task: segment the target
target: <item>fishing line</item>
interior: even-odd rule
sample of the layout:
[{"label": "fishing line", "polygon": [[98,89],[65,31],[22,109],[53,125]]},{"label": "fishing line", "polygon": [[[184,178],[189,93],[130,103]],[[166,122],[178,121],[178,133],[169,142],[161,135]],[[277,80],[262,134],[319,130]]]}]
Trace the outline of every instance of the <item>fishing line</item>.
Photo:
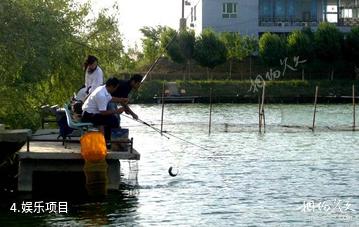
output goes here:
[{"label": "fishing line", "polygon": [[[211,151],[206,148],[202,146],[196,144],[187,140],[181,138],[168,132],[169,131],[162,131],[162,134],[162,135],[169,139],[169,137],[167,137],[170,136],[172,137],[187,143],[202,149],[207,151]],[[135,119],[125,115],[121,115],[143,124],[149,127],[150,127],[156,131],[160,133],[161,133],[161,130],[155,127],[154,127],[148,123],[144,121],[139,119]],[[163,135],[164,134],[168,134],[167,135],[169,136]]]},{"label": "fishing line", "polygon": [[166,137],[164,138],[170,139],[169,137],[163,134],[165,131],[161,132],[161,130],[159,129],[154,127],[148,123],[143,121],[139,119],[135,119],[125,115],[121,115],[124,116],[125,116],[125,117],[133,120],[143,124],[151,128],[155,131],[161,134],[161,136]]},{"label": "fishing line", "polygon": [[[161,130],[155,127],[154,127],[148,123],[144,121],[139,119],[135,119],[125,115],[121,115],[124,116],[126,116],[125,117],[133,120],[143,124],[147,126],[160,133],[160,134],[168,139],[170,139],[171,138],[165,135],[164,134],[164,133],[174,138],[182,141],[192,145],[193,146],[200,148],[204,150],[209,151],[208,149],[193,143],[187,140],[181,138],[170,133],[166,131],[163,131],[161,134]],[[173,166],[170,166],[168,170],[169,175],[172,177],[173,177],[177,176],[179,172],[178,168],[179,166],[179,162],[181,161],[178,161],[177,166],[176,164],[177,170],[175,174],[173,171],[174,170]]]}]

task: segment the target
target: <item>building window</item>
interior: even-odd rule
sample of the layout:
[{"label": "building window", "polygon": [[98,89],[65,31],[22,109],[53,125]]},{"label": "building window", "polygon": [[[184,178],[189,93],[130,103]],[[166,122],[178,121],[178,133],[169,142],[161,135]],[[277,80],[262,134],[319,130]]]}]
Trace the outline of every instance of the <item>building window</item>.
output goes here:
[{"label": "building window", "polygon": [[222,10],[222,17],[225,18],[237,18],[237,3],[223,3]]},{"label": "building window", "polygon": [[337,5],[327,5],[326,10],[326,18],[329,23],[337,23],[338,21],[338,9]]}]

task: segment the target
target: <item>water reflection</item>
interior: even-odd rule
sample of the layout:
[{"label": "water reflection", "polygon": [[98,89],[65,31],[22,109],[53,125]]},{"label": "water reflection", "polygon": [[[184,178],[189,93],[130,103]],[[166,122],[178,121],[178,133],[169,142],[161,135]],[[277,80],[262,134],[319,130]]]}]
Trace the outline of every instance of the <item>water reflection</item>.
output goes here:
[{"label": "water reflection", "polygon": [[[110,193],[107,197],[100,200],[90,200],[86,198],[46,198],[41,195],[30,199],[49,201],[53,199],[69,201],[69,215],[20,216],[20,223],[32,220],[39,225],[72,225],[89,226],[95,225],[110,226],[243,226],[253,225],[274,226],[341,226],[358,224],[359,197],[358,193],[359,183],[359,150],[358,132],[323,130],[327,127],[350,126],[350,105],[321,106],[318,113],[318,130],[314,133],[306,126],[311,124],[312,109],[311,105],[276,105],[267,107],[266,114],[268,126],[265,134],[258,134],[258,105],[214,105],[215,111],[213,116],[214,126],[213,134],[208,137],[208,105],[168,105],[165,111],[165,129],[187,140],[210,148],[204,150],[173,138],[165,139],[155,132],[126,118],[122,124],[129,126],[131,137],[134,137],[134,146],[141,154],[138,170],[139,188],[124,188],[118,193]],[[344,220],[330,214],[313,212],[307,213],[301,211],[302,202],[312,200],[316,202],[331,201],[336,199],[349,200],[355,212],[350,214],[351,220]],[[132,107],[147,122],[159,124],[161,110],[160,106],[137,105]],[[8,206],[16,198],[5,198],[5,205],[0,217],[6,214],[5,225],[19,220],[13,215],[9,215]],[[174,178],[168,175],[169,166],[178,166],[179,174]],[[228,123],[227,133],[224,123]]]}]

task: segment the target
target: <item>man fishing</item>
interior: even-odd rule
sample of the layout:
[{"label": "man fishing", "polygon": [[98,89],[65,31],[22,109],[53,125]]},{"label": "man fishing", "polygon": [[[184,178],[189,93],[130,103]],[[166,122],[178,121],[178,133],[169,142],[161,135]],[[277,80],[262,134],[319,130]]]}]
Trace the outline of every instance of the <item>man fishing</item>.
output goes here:
[{"label": "man fishing", "polygon": [[[119,80],[119,85],[115,91],[112,94],[113,97],[122,98],[128,98],[130,92],[138,90],[141,85],[141,82],[143,78],[143,76],[139,74],[135,74],[128,80]],[[128,105],[123,105],[125,113],[131,115],[134,119],[138,120],[138,115],[134,113]],[[110,102],[108,106],[108,110],[116,110],[117,108],[117,104],[113,102]],[[116,114],[117,117],[120,125],[120,114]]]},{"label": "man fishing", "polygon": [[111,95],[117,88],[119,83],[118,79],[114,78],[111,78],[107,80],[106,84],[95,89],[89,96],[84,103],[82,107],[83,112],[82,122],[92,122],[95,126],[99,126],[100,130],[104,134],[108,148],[111,146],[111,128],[117,128],[119,124],[115,114],[119,114],[123,112],[125,108],[121,108],[114,110],[107,110],[108,103],[111,102],[118,103],[124,106],[126,106],[128,102],[128,98],[118,98]]}]

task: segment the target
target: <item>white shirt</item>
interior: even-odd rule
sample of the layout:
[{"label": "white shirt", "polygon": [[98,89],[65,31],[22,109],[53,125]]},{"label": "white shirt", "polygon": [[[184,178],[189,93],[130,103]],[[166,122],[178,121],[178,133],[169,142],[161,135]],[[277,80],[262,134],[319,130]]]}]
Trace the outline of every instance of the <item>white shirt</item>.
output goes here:
[{"label": "white shirt", "polygon": [[76,95],[75,98],[77,100],[84,102],[84,101],[87,96],[87,92],[86,94],[87,90],[85,86],[84,88],[80,89]]},{"label": "white shirt", "polygon": [[82,107],[83,112],[87,111],[86,112],[94,114],[100,113],[100,111],[106,111],[108,103],[111,101],[112,97],[110,93],[107,90],[105,85],[103,85],[98,87],[89,95]]},{"label": "white shirt", "polygon": [[98,66],[97,66],[96,70],[90,74],[86,68],[85,79],[85,85],[87,89],[90,87],[89,93],[92,93],[95,89],[103,84],[103,73],[102,69]]}]

